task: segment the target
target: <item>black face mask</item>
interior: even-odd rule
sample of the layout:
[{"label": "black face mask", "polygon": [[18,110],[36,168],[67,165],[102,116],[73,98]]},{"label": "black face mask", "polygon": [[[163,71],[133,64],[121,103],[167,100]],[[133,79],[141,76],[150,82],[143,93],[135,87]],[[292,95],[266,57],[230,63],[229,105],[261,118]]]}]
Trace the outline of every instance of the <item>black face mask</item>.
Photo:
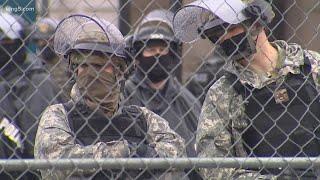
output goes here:
[{"label": "black face mask", "polygon": [[233,61],[234,60],[238,60],[241,59],[246,58],[255,53],[256,53],[256,43],[246,32],[242,32],[244,33],[239,34],[228,39],[221,43],[220,46],[222,50],[222,54],[223,54],[228,57],[232,56]]},{"label": "black face mask", "polygon": [[[174,55],[173,55],[170,53],[167,54],[167,55],[146,57],[141,56],[139,59],[139,67],[145,72],[143,73],[147,73],[147,76],[151,82],[156,83],[161,81],[167,78],[172,70],[174,69],[177,64],[175,61]],[[159,59],[159,61],[156,60]]]},{"label": "black face mask", "polygon": [[43,59],[43,60],[48,61],[49,61],[53,60],[56,56],[55,52],[48,46],[43,46],[45,47],[40,47],[41,55]]}]

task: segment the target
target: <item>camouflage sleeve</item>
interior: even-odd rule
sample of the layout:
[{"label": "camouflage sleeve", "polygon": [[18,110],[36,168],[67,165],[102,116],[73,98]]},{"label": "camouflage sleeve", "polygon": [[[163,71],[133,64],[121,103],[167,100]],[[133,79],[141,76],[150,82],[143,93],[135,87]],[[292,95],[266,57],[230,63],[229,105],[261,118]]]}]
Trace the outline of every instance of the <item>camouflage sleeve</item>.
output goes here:
[{"label": "camouflage sleeve", "polygon": [[319,86],[320,88],[320,54],[317,52],[309,50],[306,50],[305,52],[305,56],[308,57],[309,61],[310,61],[312,70],[311,69],[312,75],[312,76],[316,84],[317,86],[318,84],[318,89],[320,89]]},{"label": "camouflage sleeve", "polygon": [[170,128],[168,122],[164,119],[158,115],[148,109],[144,107],[140,107],[147,121],[148,127],[148,142],[150,146],[154,147],[159,157],[178,157],[185,156],[186,154],[185,147],[185,143],[184,139]]},{"label": "camouflage sleeve", "polygon": [[[220,79],[210,88],[206,96],[201,112],[198,127],[196,138],[198,157],[208,158],[212,157],[243,156],[246,152],[238,152],[236,145],[237,138],[232,130],[236,124],[240,124],[237,121],[239,115],[230,114],[230,109],[232,107],[232,100],[236,98],[234,93],[229,88],[225,81]],[[216,169],[200,168],[200,175],[205,179],[267,179],[271,179],[260,175],[259,173],[252,171],[243,169],[227,168],[216,168]],[[237,148],[243,151],[245,149]]]},{"label": "camouflage sleeve", "polygon": [[128,142],[124,141],[116,142],[108,142],[110,143],[99,142],[95,144],[87,146],[83,146],[75,142],[74,134],[70,129],[67,118],[67,114],[62,104],[58,104],[49,107],[45,110],[41,118],[37,132],[36,136],[35,145],[35,158],[40,159],[46,159],[69,158],[94,158],[117,157],[128,157],[129,153]]}]

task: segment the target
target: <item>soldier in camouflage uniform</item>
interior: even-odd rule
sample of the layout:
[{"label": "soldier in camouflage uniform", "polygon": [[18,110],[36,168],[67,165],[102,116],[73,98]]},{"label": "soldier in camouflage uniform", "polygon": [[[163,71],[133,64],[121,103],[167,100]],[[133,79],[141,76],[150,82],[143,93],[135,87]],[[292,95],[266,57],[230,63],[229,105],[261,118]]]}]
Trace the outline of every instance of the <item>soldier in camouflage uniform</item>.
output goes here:
[{"label": "soldier in camouflage uniform", "polygon": [[[124,38],[117,28],[105,20],[79,15],[73,15],[63,20],[57,28],[55,36],[55,50],[70,60],[70,66],[74,72],[76,83],[71,91],[72,100],[65,104],[58,104],[48,107],[43,114],[38,128],[35,145],[35,158],[40,159],[83,158],[91,158],[148,157],[179,157],[185,155],[185,147],[184,140],[168,126],[168,122],[145,107],[131,106],[121,106],[123,83],[131,70],[132,60],[126,57]],[[155,170],[124,170],[118,171],[109,169],[99,171],[92,169],[81,171],[63,171],[53,170],[41,171],[43,178],[52,179],[78,178],[115,179],[133,179],[137,177],[141,179],[151,179],[156,177],[162,179],[173,179],[184,176],[182,171],[172,170],[165,171]]]},{"label": "soldier in camouflage uniform", "polygon": [[70,94],[72,86],[71,79],[71,73],[68,69],[68,62],[62,58],[57,55],[56,54],[53,49],[53,44],[54,32],[57,26],[57,22],[50,18],[43,18],[37,22],[34,28],[35,33],[33,37],[37,45],[38,51],[39,56],[42,63],[57,85],[61,91],[60,92],[60,96],[64,102],[68,102],[70,99]]},{"label": "soldier in camouflage uniform", "polygon": [[[176,13],[174,21],[175,30],[183,41],[190,42],[200,36],[208,39],[214,44],[222,48],[221,52],[226,60],[225,75],[212,85],[207,94],[202,108],[196,137],[198,157],[316,157],[320,156],[319,129],[320,107],[318,94],[319,78],[319,63],[320,57],[319,53],[308,50],[303,50],[301,46],[280,40],[269,42],[264,29],[265,25],[271,22],[274,15],[270,3],[264,0],[231,0],[227,2],[216,0],[195,1]],[[317,171],[310,166],[302,169],[285,168],[287,169],[275,168],[239,169],[233,168],[201,169],[201,175],[206,179],[317,179]]]}]

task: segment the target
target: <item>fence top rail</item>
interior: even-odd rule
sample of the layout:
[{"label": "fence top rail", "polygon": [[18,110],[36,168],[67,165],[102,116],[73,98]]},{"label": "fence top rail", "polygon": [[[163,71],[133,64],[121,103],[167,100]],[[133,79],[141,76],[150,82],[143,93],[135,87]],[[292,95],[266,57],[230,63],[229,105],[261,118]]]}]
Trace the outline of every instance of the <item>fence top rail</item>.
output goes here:
[{"label": "fence top rail", "polygon": [[28,159],[0,160],[0,169],[5,171],[28,170],[63,169],[65,170],[70,169],[86,169],[90,168],[109,169],[139,169],[143,168],[154,169],[186,168],[232,168],[287,168],[285,167],[297,168],[316,167],[320,166],[320,158],[315,157],[305,158],[296,157],[284,158],[233,158],[230,157],[226,158],[117,158],[95,159],[54,159],[48,160]]}]

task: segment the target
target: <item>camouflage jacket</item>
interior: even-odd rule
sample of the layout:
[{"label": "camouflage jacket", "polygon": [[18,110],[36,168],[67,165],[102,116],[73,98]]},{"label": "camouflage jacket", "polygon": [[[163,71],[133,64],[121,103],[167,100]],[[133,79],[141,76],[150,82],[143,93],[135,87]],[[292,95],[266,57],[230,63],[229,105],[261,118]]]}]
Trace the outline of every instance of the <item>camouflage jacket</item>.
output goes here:
[{"label": "camouflage jacket", "polygon": [[[249,125],[245,115],[245,109],[242,96],[237,93],[230,84],[224,75],[216,83],[212,85],[207,94],[201,111],[196,138],[198,157],[225,157],[229,156],[236,157],[246,157],[247,153],[244,148],[243,141],[241,138],[241,132]],[[300,66],[304,64],[304,57],[308,58],[311,64],[313,78],[318,85],[319,83],[319,70],[318,61],[320,61],[320,54],[313,51],[302,50],[300,46],[296,44],[288,44],[283,41],[276,41],[272,44],[278,49],[279,55],[277,67],[278,73],[270,76],[258,75],[238,65],[234,62],[230,62],[226,66],[225,70],[237,75],[243,84],[247,84],[260,89],[271,83],[283,78],[289,73],[296,74],[300,74]],[[201,174],[204,179],[269,179],[271,178],[250,170],[229,168],[220,168],[216,169],[200,169]],[[272,178],[276,178],[275,176],[271,177]]]},{"label": "camouflage jacket", "polygon": [[[57,104],[49,107],[45,110],[41,118],[38,129],[35,142],[35,159],[49,159],[72,158],[111,158],[130,157],[131,154],[127,140],[108,142],[100,142],[87,146],[83,146],[75,142],[75,136],[73,132],[71,132],[67,116],[67,112],[62,104]],[[151,147],[154,147],[158,157],[172,157],[185,156],[185,143],[183,139],[169,127],[168,122],[148,109],[143,107],[138,107],[141,111],[147,121],[147,141]],[[49,170],[41,172],[43,178],[48,179],[64,179],[74,172],[70,171],[55,171]],[[75,84],[73,89],[71,95],[73,101],[81,101],[78,91]],[[93,170],[89,170],[85,173],[96,172]]]}]

